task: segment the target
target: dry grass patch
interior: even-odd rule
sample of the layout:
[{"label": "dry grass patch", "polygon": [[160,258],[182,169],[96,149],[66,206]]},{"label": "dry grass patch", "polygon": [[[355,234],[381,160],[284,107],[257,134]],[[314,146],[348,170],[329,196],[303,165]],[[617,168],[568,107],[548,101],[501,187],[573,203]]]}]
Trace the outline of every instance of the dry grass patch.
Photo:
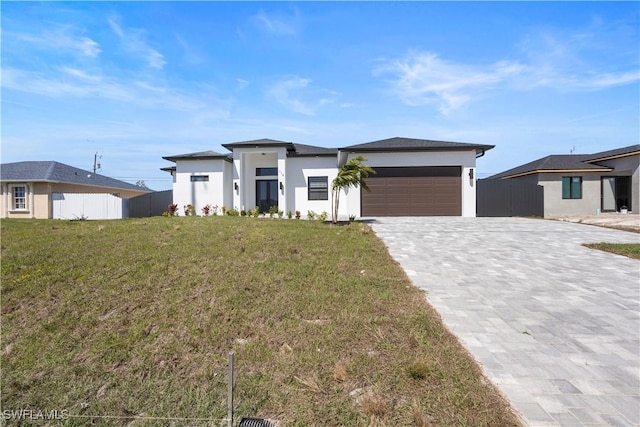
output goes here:
[{"label": "dry grass patch", "polygon": [[[367,224],[333,226],[310,221],[264,220],[236,217],[185,217],[114,221],[2,220],[2,346],[1,364],[2,408],[66,409],[71,415],[133,417],[140,414],[161,417],[225,418],[227,353],[235,351],[236,377],[235,398],[237,416],[278,419],[281,426],[453,425],[518,425],[518,420],[496,390],[485,381],[479,369],[406,276]],[[95,418],[94,425],[127,425],[126,421],[111,422]],[[70,419],[64,425],[87,425],[87,420]],[[173,425],[208,425],[204,423],[176,421]],[[154,425],[137,421],[134,425]]]}]

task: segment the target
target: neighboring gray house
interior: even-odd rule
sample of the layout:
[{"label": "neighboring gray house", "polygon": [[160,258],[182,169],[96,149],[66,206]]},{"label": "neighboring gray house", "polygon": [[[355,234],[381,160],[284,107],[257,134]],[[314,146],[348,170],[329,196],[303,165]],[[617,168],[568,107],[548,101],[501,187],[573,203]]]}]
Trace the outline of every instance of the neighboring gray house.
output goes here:
[{"label": "neighboring gray house", "polygon": [[[508,180],[515,181],[525,186],[540,186],[544,187],[543,212],[545,217],[572,215],[597,214],[599,212],[619,212],[625,208],[631,213],[640,214],[640,182],[639,178],[640,152],[640,144],[592,154],[572,155],[551,155],[489,177],[487,180]],[[478,198],[482,197],[479,190]]]},{"label": "neighboring gray house", "polygon": [[0,216],[4,218],[59,218],[72,219],[76,217],[87,217],[91,219],[109,219],[126,217],[126,199],[150,192],[147,189],[112,178],[53,161],[25,161],[21,162],[0,164],[0,183],[2,199],[0,210]]}]

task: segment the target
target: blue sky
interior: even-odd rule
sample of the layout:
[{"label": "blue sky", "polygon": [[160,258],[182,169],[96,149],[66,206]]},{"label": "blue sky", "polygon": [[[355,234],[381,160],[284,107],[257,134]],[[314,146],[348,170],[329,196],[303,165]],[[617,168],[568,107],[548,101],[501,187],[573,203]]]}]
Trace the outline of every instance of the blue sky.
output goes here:
[{"label": "blue sky", "polygon": [[480,178],[550,154],[591,153],[639,143],[640,129],[640,47],[639,2],[202,2],[2,2],[2,139],[1,161],[52,160],[91,170],[95,153],[101,154],[102,174],[132,182],[143,180],[154,190],[171,188],[170,176],[158,168],[172,165],[161,157],[206,150],[227,152],[220,144],[263,137],[337,148],[396,136],[497,145],[477,162]]}]

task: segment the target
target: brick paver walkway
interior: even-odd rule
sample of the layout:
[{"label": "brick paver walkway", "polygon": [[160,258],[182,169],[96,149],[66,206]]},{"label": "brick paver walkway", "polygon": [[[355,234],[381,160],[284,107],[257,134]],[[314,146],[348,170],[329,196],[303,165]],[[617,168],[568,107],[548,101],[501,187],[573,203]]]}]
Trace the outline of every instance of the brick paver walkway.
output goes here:
[{"label": "brick paver walkway", "polygon": [[378,218],[371,226],[417,286],[427,291],[427,298],[442,316],[444,321],[482,365],[488,377],[500,388],[530,426],[640,426],[640,261],[582,247],[582,242],[640,242],[640,235],[632,233],[579,224],[520,218],[439,218]]}]

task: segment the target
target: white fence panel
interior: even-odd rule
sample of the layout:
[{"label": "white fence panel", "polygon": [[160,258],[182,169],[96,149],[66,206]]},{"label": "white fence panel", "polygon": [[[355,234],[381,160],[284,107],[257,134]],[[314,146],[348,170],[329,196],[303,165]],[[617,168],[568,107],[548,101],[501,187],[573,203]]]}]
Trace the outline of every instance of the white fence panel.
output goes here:
[{"label": "white fence panel", "polygon": [[119,219],[126,218],[128,213],[128,206],[127,201],[111,194],[97,193],[52,193],[53,205],[53,219],[76,219],[83,218],[91,220],[102,219]]}]

